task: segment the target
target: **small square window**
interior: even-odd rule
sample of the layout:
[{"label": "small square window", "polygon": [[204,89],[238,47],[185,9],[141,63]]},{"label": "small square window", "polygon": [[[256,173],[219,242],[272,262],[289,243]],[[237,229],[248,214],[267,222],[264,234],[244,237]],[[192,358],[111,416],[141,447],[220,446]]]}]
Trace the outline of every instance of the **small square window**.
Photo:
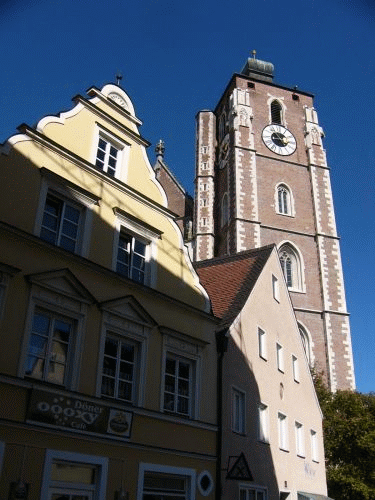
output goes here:
[{"label": "small square window", "polygon": [[245,432],[245,393],[236,388],[232,388],[232,429],[234,432],[244,434]]}]

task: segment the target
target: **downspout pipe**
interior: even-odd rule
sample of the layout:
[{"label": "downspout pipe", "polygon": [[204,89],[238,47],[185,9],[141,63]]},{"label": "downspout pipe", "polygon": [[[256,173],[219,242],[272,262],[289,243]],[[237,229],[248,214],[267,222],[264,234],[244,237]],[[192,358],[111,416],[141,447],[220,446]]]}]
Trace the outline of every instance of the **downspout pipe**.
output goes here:
[{"label": "downspout pipe", "polygon": [[215,334],[216,338],[217,360],[217,428],[218,426],[217,436],[216,455],[217,453],[216,477],[215,500],[221,500],[222,490],[222,483],[221,479],[222,469],[222,425],[223,403],[223,361],[225,352],[227,352],[228,344],[228,340],[229,332],[227,328],[216,332]]}]

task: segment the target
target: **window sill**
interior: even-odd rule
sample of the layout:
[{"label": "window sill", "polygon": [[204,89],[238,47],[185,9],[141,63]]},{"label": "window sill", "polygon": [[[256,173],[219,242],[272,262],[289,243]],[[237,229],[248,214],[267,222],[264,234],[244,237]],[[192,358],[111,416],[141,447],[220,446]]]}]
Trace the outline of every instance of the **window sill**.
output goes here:
[{"label": "window sill", "polygon": [[247,437],[247,433],[239,431],[232,429],[231,429],[233,433],[239,436],[246,437]]}]

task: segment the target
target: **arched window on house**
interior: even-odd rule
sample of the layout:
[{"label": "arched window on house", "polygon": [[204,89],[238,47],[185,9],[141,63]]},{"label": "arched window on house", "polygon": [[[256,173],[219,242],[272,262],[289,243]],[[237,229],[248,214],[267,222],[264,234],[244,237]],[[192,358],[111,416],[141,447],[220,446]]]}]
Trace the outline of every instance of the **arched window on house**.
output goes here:
[{"label": "arched window on house", "polygon": [[310,366],[312,366],[311,345],[310,341],[310,337],[305,328],[299,323],[298,324],[299,330],[302,342],[307,359]]},{"label": "arched window on house", "polygon": [[280,103],[276,100],[271,101],[271,122],[274,123],[278,124],[282,124],[282,107]]},{"label": "arched window on house", "polygon": [[279,256],[280,262],[286,282],[288,288],[292,291],[304,291],[303,267],[300,255],[296,248],[294,248],[290,243],[284,243],[279,249]]},{"label": "arched window on house", "polygon": [[229,213],[228,194],[226,193],[223,194],[221,205],[221,227],[225,226],[228,223],[229,219]]},{"label": "arched window on house", "polygon": [[284,184],[279,184],[276,189],[277,189],[277,194],[276,192],[277,198],[276,202],[277,208],[277,213],[285,215],[293,215],[292,202],[292,195],[290,189]]}]

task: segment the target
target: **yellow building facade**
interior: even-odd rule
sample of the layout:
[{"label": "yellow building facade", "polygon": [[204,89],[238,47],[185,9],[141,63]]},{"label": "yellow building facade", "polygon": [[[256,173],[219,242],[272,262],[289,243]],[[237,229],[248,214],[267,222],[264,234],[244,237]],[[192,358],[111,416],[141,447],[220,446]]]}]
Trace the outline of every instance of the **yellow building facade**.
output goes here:
[{"label": "yellow building facade", "polygon": [[1,148],[0,163],[3,194],[0,201],[0,498],[91,500],[113,499],[148,500],[171,496],[186,499],[213,498],[216,458],[216,354],[214,330],[217,322],[210,313],[208,297],[191,265],[175,215],[169,210],[166,195],[156,178],[146,154],[148,143],[139,133],[140,121],[128,96],[119,86],[110,84],[101,89],[89,88],[87,98],[76,96],[74,109],[56,116],[44,117],[34,129],[24,124]]}]

